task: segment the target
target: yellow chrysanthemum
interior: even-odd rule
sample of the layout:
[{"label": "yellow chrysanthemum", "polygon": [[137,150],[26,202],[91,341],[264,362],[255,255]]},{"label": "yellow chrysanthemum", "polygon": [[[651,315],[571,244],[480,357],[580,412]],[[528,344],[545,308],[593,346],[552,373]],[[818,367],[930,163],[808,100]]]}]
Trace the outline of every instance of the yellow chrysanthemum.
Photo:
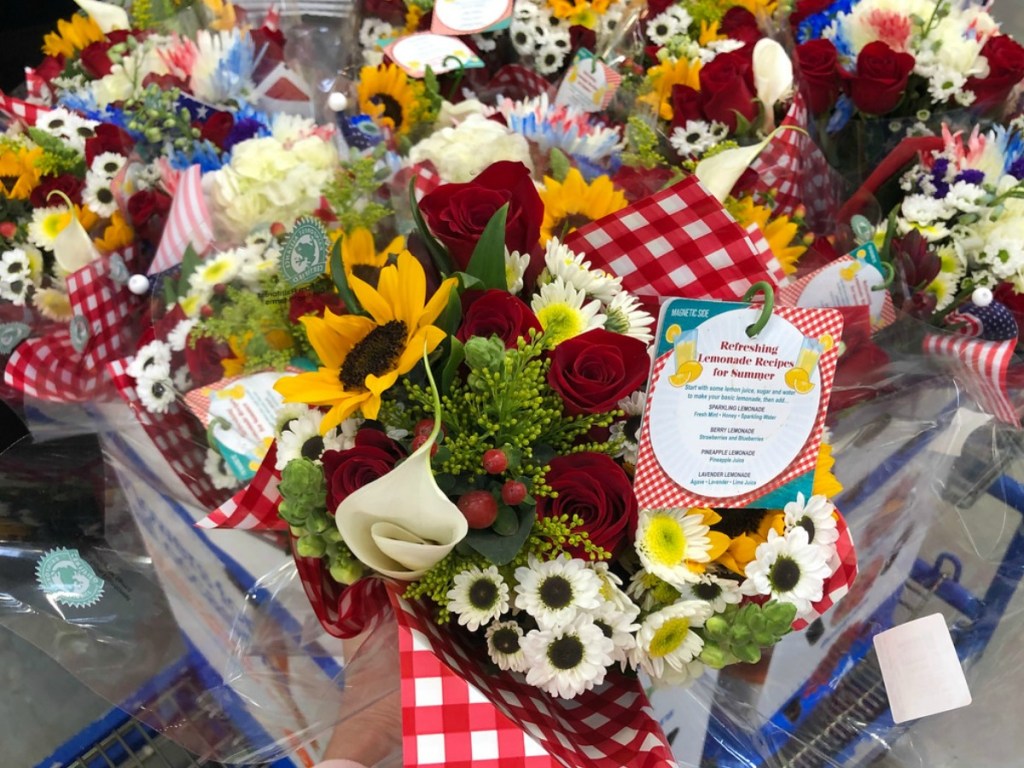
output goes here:
[{"label": "yellow chrysanthemum", "polygon": [[370,116],[377,125],[390,130],[397,135],[407,134],[415,121],[415,115],[419,109],[420,89],[417,85],[412,83],[404,71],[394,64],[388,64],[377,67],[368,66],[362,68],[357,89],[360,110]]},{"label": "yellow chrysanthemum", "polygon": [[565,234],[588,223],[620,210],[628,204],[623,192],[615,188],[608,176],[601,175],[588,185],[578,169],[572,168],[562,183],[550,177],[545,177],[545,187],[539,192],[545,208],[541,232],[541,244],[545,246],[552,237],[564,238]]},{"label": "yellow chrysanthemum", "polygon": [[121,213],[117,211],[112,216],[101,237],[95,238],[93,242],[102,253],[112,253],[122,249],[134,242],[134,231]]},{"label": "yellow chrysanthemum", "polygon": [[749,11],[759,19],[767,18],[771,16],[776,12],[778,5],[777,0],[731,0],[730,5],[734,7],[741,7]]},{"label": "yellow chrysanthemum", "polygon": [[832,472],[835,460],[831,453],[831,445],[821,442],[816,465],[811,495],[816,496],[820,495],[830,499],[835,498],[844,488]]},{"label": "yellow chrysanthemum", "polygon": [[36,164],[43,155],[43,150],[38,147],[20,146],[16,149],[12,149],[0,154],[0,188],[7,198],[23,200],[28,199],[31,193],[39,183],[40,175]]},{"label": "yellow chrysanthemum", "polygon": [[457,279],[447,278],[428,301],[426,279],[423,268],[412,254],[404,253],[397,258],[397,264],[381,269],[377,288],[356,277],[351,278],[350,287],[361,305],[371,316],[336,315],[328,310],[323,318],[309,316],[302,318],[309,341],[323,364],[318,371],[281,379],[275,386],[286,402],[298,402],[331,408],[320,423],[324,434],[357,411],[372,419],[378,416],[383,393],[419,362],[425,350],[430,353],[445,337],[446,333],[432,324],[447,304],[449,295]]},{"label": "yellow chrysanthemum", "polygon": [[405,237],[400,236],[395,238],[379,252],[376,249],[372,233],[368,229],[360,227],[353,230],[351,234],[342,235],[341,254],[346,276],[350,280],[354,276],[373,286],[376,286],[380,270],[390,263],[395,263],[400,254],[407,253]]},{"label": "yellow chrysanthemum", "polygon": [[611,0],[548,0],[548,6],[553,15],[561,19],[569,19],[573,25],[586,27],[590,29],[594,29],[601,14],[606,12]]},{"label": "yellow chrysanthemum", "polygon": [[420,6],[416,5],[408,5],[405,18],[405,34],[412,34],[418,31],[424,12]]},{"label": "yellow chrysanthemum", "polygon": [[209,25],[212,29],[220,31],[228,31],[232,29],[236,26],[236,12],[232,3],[227,0],[203,0],[205,6],[211,13],[213,18]]},{"label": "yellow chrysanthemum", "polygon": [[726,203],[726,208],[741,225],[745,228],[752,224],[756,224],[766,239],[772,251],[787,275],[795,273],[798,259],[807,251],[806,246],[798,240],[799,226],[786,215],[774,216],[770,208],[755,203],[752,198],[745,197],[741,199],[729,198]]},{"label": "yellow chrysanthemum", "polygon": [[33,293],[32,300],[34,307],[46,318],[56,321],[69,321],[73,314],[68,295],[63,291],[52,288],[38,288]]},{"label": "yellow chrysanthemum", "polygon": [[50,56],[58,56],[71,57],[94,42],[98,42],[104,40],[104,35],[96,22],[90,17],[75,13],[69,20],[58,20],[56,31],[46,34],[44,38],[43,52]]},{"label": "yellow chrysanthemum", "polygon": [[701,21],[698,42],[701,47],[706,47],[712,42],[727,39],[725,35],[720,33],[719,28],[720,23],[716,20],[711,22]]},{"label": "yellow chrysanthemum", "polygon": [[674,114],[671,102],[672,90],[675,85],[686,85],[700,91],[699,75],[702,65],[699,59],[688,59],[682,58],[677,60],[668,60],[648,70],[647,75],[649,90],[638,100],[651,106],[662,120],[672,120]]},{"label": "yellow chrysanthemum", "polygon": [[[769,532],[774,529],[781,536],[786,525],[783,510],[767,510],[761,516],[750,521],[750,527],[735,535],[730,539],[727,547],[713,561],[744,577],[747,564],[754,560],[757,547],[766,542]],[[756,523],[756,529],[751,528]]]}]

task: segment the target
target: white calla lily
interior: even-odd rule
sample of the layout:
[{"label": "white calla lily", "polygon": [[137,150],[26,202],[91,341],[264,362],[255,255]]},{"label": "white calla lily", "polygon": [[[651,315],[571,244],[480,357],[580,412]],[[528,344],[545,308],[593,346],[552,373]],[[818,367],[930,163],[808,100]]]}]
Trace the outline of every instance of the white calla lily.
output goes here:
[{"label": "white calla lily", "polygon": [[425,443],[392,471],[348,495],[336,509],[335,518],[340,533],[347,546],[362,563],[385,576],[404,581],[417,580],[450,553],[469,531],[466,517],[436,484],[430,465],[430,453],[440,431],[441,421],[440,402],[428,364],[427,370],[434,396],[434,429]]},{"label": "white calla lily", "polygon": [[744,172],[777,134],[784,130],[804,130],[796,126],[783,125],[778,128],[757,144],[725,150],[699,161],[694,173],[714,197],[723,204]]},{"label": "white calla lily", "polygon": [[130,24],[128,14],[123,8],[97,0],[75,0],[78,6],[94,20],[105,35],[113,31],[130,29]]},{"label": "white calla lily", "polygon": [[753,55],[753,75],[758,99],[763,106],[764,112],[763,130],[769,131],[774,129],[774,109],[776,104],[786,98],[793,92],[794,74],[792,61],[781,44],[769,38],[763,38],[755,44]]},{"label": "white calla lily", "polygon": [[70,219],[67,225],[57,234],[52,243],[51,247],[58,265],[65,274],[71,274],[101,257],[88,234],[74,213],[74,209],[69,198],[61,192],[55,191],[51,195],[56,195],[64,199],[70,211]]}]

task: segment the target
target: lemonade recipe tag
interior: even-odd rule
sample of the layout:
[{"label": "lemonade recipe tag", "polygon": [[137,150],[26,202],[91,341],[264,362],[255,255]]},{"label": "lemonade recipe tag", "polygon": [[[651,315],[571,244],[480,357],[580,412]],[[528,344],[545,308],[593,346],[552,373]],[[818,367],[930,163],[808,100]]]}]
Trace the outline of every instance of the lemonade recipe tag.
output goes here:
[{"label": "lemonade recipe tag", "polygon": [[457,35],[478,33],[506,28],[510,25],[513,8],[513,0],[438,0],[434,3],[431,27],[431,32],[444,35]]},{"label": "lemonade recipe tag", "polygon": [[386,55],[411,77],[420,79],[425,77],[427,66],[437,75],[462,68],[478,68],[484,65],[482,60],[474,54],[470,47],[457,37],[423,32],[401,37],[387,45],[384,50]]},{"label": "lemonade recipe tag", "polygon": [[663,305],[639,448],[635,488],[638,500],[643,508],[710,506],[722,508],[766,505],[773,496],[789,501],[799,492],[810,495],[842,329],[842,313],[830,309],[776,308],[763,328],[753,338],[747,331],[765,310],[759,305],[673,299]]}]

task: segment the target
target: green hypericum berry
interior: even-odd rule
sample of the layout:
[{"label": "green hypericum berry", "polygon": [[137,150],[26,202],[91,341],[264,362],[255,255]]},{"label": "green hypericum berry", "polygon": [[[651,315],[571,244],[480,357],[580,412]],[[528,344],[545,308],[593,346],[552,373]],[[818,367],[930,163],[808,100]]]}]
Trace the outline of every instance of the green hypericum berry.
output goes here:
[{"label": "green hypericum berry", "polygon": [[321,537],[312,535],[304,535],[296,541],[296,552],[302,557],[313,557],[318,558],[323,556],[326,551],[325,543]]},{"label": "green hypericum berry", "polygon": [[348,585],[353,583],[363,576],[363,567],[358,561],[352,560],[347,562],[339,561],[332,563],[329,569],[331,577],[340,584]]}]

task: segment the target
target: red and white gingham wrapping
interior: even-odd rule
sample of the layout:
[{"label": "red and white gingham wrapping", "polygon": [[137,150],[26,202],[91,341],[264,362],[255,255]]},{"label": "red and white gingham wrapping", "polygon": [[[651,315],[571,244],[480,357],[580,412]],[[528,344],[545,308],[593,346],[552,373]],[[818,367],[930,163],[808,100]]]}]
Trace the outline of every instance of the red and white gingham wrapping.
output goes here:
[{"label": "red and white gingham wrapping", "polygon": [[[825,269],[833,268],[837,264],[852,263],[856,260],[847,255],[839,258],[829,264],[806,275],[802,278],[781,288],[777,294],[777,300],[781,305],[796,306],[807,284],[817,277],[819,273]],[[890,294],[885,290],[883,298],[883,305],[876,331],[893,323],[896,318],[896,312]]]},{"label": "red and white gingham wrapping", "polygon": [[517,64],[510,64],[499,69],[488,83],[488,89],[506,97],[516,100],[534,98],[546,94],[553,97],[555,93],[555,87],[542,76],[530,68]]},{"label": "red and white gingham wrapping", "polygon": [[786,281],[787,276],[781,264],[778,259],[772,251],[769,243],[760,228],[755,224],[750,224],[746,229],[747,234],[756,250],[762,257],[768,270],[774,277],[774,281],[776,285],[781,285]]},{"label": "red and white gingham wrapping", "polygon": [[200,255],[212,244],[214,237],[212,220],[201,187],[201,168],[194,164],[180,176],[158,250],[148,271],[150,275],[165,271],[181,263],[184,254],[189,245]]},{"label": "red and white gingham wrapping", "polygon": [[1016,340],[988,341],[957,335],[943,335],[931,333],[925,335],[923,347],[925,353],[947,360],[958,373],[967,390],[979,406],[1002,422],[1020,428],[1020,420],[1016,408],[1010,399],[1007,387],[1007,372],[1016,344]]},{"label": "red and white gingham wrapping", "polygon": [[409,168],[403,169],[396,175],[396,185],[403,196],[407,194],[408,185],[411,178],[415,178],[414,193],[417,202],[421,201],[424,196],[438,187],[442,182],[434,164],[428,160],[415,164]]},{"label": "red and white gingham wrapping", "polygon": [[[4,373],[5,383],[38,399],[60,402],[80,402],[95,399],[105,378],[104,365],[122,356],[131,348],[139,329],[131,316],[139,311],[142,299],[110,277],[110,258],[101,258],[68,276],[66,283],[73,315],[84,319],[89,335],[81,353],[72,345],[70,328],[63,326],[43,336],[25,341],[12,352]],[[119,255],[129,270],[138,262],[135,247],[130,247]]]},{"label": "red and white gingham wrapping", "polygon": [[766,262],[765,254],[754,245],[746,232],[696,178],[691,176],[658,193],[578,229],[566,238],[566,244],[575,251],[584,253],[593,266],[621,277],[623,287],[651,306],[661,297],[676,296],[699,299],[739,300],[751,285],[759,281],[776,282]]},{"label": "red and white gingham wrapping", "polygon": [[[606,683],[569,701],[551,697],[509,673],[484,669],[479,648],[471,650],[464,646],[457,630],[436,625],[429,608],[403,600],[392,591],[399,626],[411,636],[402,655],[403,727],[406,766],[436,765],[483,768],[553,765],[549,762],[538,762],[537,746],[526,741],[526,735],[561,764],[573,768],[665,768],[676,765],[666,739],[651,710],[639,681],[610,669]],[[468,690],[445,676],[435,675],[436,667],[427,659],[420,667],[419,654],[432,655],[463,680]],[[489,701],[506,721],[481,708]],[[509,731],[510,724],[519,734]]]},{"label": "red and white gingham wrapping", "polygon": [[196,524],[201,529],[223,528],[253,530],[287,530],[289,525],[277,515],[281,497],[278,487],[281,475],[275,468],[277,450],[275,441],[269,449],[255,475],[247,485],[230,499]]},{"label": "red and white gingham wrapping", "polygon": [[839,535],[836,545],[839,563],[835,571],[825,582],[822,599],[811,605],[812,613],[796,620],[793,625],[794,630],[799,631],[805,628],[817,618],[823,615],[848,593],[856,578],[858,571],[857,557],[851,533],[843,516],[838,512],[837,528]]},{"label": "red and white gingham wrapping", "polygon": [[[682,488],[663,470],[653,450],[650,434],[650,407],[657,388],[651,390],[647,399],[640,439],[634,483],[635,494],[641,508],[648,509],[679,507],[697,507],[732,508],[750,506],[760,497],[815,468],[827,413],[828,398],[837,363],[838,348],[837,344],[819,357],[819,369],[823,392],[816,421],[804,446],[792,464],[769,483],[750,492],[727,498],[713,498],[700,496]],[[791,322],[807,337],[820,337],[828,332],[836,341],[840,340],[843,325],[842,316],[838,311],[787,307],[775,307],[775,314]],[[651,381],[656,381],[660,373],[674,353],[670,350],[656,361]]]},{"label": "red and white gingham wrapping", "polygon": [[142,405],[135,387],[135,379],[127,373],[128,360],[122,359],[109,363],[107,368],[119,393],[129,406],[144,430],[175,472],[203,506],[213,508],[219,505],[225,493],[214,487],[204,468],[206,453],[206,436],[200,422],[177,401],[170,404],[167,411],[162,414],[151,413]]},{"label": "red and white gingham wrapping", "polygon": [[0,113],[13,120],[21,122],[29,126],[34,126],[38,118],[51,110],[23,100],[11,97],[0,91]]},{"label": "red and white gingham wrapping", "polygon": [[38,75],[35,69],[29,67],[25,67],[25,81],[27,94],[30,99],[37,101],[49,100],[52,94],[44,78]]}]

